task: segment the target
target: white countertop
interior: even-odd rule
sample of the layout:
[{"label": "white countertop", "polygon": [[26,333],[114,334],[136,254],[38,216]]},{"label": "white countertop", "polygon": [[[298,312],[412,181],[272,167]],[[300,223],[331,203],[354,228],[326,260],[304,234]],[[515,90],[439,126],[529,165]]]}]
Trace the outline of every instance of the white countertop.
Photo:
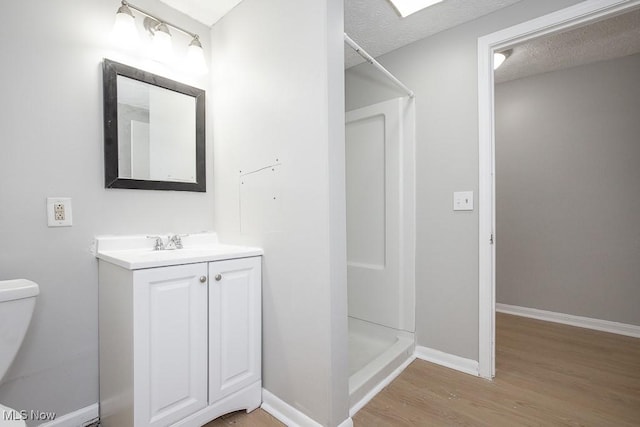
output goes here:
[{"label": "white countertop", "polygon": [[[219,244],[216,233],[198,233],[185,236],[182,239],[184,248],[180,249],[164,250],[154,250],[155,239],[149,237],[145,235],[121,236],[98,236],[95,240],[95,256],[99,259],[130,270],[215,261],[238,258],[243,258],[262,255],[264,250],[254,247]],[[165,241],[168,236],[163,236]]]}]

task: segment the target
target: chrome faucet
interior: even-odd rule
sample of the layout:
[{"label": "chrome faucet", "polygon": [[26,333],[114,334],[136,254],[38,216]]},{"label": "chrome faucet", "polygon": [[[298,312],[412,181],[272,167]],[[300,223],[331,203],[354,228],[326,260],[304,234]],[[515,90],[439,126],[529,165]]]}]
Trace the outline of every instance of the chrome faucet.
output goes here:
[{"label": "chrome faucet", "polygon": [[163,250],[168,250],[183,249],[182,237],[188,236],[185,234],[176,234],[172,235],[168,235],[166,244],[161,236],[148,236],[146,238],[155,239],[154,250],[158,251]]},{"label": "chrome faucet", "polygon": [[176,249],[183,249],[183,244],[181,238],[187,235],[180,235],[176,234],[172,236],[171,236],[169,240],[170,244],[172,241]]},{"label": "chrome faucet", "polygon": [[182,249],[183,247],[182,243],[181,238],[180,236],[176,234],[177,235],[169,235],[167,239],[167,242],[164,248],[165,250],[169,250]]},{"label": "chrome faucet", "polygon": [[151,239],[155,239],[154,250],[157,251],[161,250],[165,250],[165,245],[161,236],[147,236],[147,238]]}]

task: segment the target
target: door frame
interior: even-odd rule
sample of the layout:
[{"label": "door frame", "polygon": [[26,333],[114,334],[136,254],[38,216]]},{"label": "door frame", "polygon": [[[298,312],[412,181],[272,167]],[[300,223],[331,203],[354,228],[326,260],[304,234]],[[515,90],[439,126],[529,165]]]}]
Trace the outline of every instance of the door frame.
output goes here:
[{"label": "door frame", "polygon": [[479,376],[492,379],[495,375],[495,306],[496,284],[495,269],[496,265],[495,250],[496,246],[495,197],[495,179],[494,88],[493,53],[518,43],[595,21],[627,10],[640,5],[640,0],[587,0],[575,5],[511,27],[478,38],[478,89],[479,133],[479,361]]}]

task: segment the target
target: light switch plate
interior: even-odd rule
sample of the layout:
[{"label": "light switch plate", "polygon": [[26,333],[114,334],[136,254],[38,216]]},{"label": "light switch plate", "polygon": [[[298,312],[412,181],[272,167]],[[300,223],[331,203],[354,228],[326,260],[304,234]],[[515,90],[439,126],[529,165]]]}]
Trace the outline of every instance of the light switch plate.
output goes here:
[{"label": "light switch plate", "polygon": [[473,204],[473,191],[464,191],[460,192],[453,192],[453,211],[471,211],[474,209]]},{"label": "light switch plate", "polygon": [[49,197],[51,198],[47,198],[47,218],[49,227],[59,227],[72,226],[72,211],[71,198]]}]

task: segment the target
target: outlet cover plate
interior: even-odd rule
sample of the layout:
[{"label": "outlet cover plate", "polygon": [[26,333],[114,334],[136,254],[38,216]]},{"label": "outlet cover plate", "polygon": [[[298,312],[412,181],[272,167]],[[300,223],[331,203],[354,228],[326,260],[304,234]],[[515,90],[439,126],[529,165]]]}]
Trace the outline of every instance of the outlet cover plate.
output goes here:
[{"label": "outlet cover plate", "polygon": [[474,207],[473,206],[473,191],[463,191],[461,192],[454,192],[453,199],[453,211],[472,211]]},{"label": "outlet cover plate", "polygon": [[47,200],[47,218],[49,227],[65,227],[72,226],[72,209],[71,198],[55,197],[49,197]]}]

